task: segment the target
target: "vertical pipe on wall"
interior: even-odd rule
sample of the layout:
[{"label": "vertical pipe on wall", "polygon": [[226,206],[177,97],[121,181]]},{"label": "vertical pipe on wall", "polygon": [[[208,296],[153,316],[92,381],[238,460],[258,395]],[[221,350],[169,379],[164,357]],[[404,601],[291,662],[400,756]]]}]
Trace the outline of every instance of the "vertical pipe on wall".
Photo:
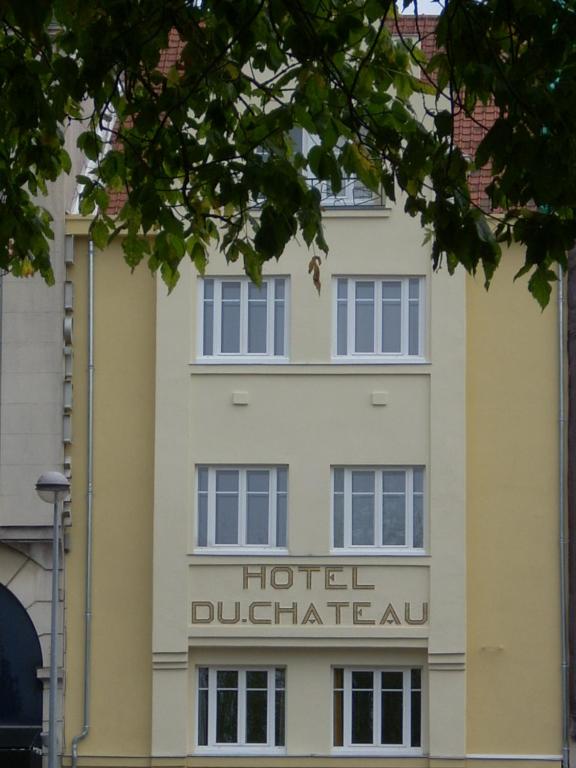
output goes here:
[{"label": "vertical pipe on wall", "polygon": [[92,239],[89,239],[88,246],[88,374],[87,403],[87,480],[86,525],[85,579],[84,646],[83,693],[83,723],[81,732],[73,738],[71,747],[72,757],[72,767],[76,768],[78,759],[78,743],[88,735],[90,727],[91,660],[92,629],[92,569],[93,503],[93,449],[94,415],[94,247]]}]

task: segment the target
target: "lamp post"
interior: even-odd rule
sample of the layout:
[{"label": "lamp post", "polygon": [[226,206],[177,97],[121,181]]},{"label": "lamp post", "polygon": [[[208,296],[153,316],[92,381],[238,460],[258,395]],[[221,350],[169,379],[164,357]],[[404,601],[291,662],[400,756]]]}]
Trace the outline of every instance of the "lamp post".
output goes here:
[{"label": "lamp post", "polygon": [[58,657],[57,650],[58,622],[58,599],[59,553],[59,540],[60,504],[68,493],[70,485],[68,480],[63,474],[53,471],[42,473],[36,484],[36,490],[40,499],[53,505],[52,573],[51,630],[50,665],[49,710],[48,756],[48,768],[56,768],[57,744],[56,722],[57,718],[57,671]]}]

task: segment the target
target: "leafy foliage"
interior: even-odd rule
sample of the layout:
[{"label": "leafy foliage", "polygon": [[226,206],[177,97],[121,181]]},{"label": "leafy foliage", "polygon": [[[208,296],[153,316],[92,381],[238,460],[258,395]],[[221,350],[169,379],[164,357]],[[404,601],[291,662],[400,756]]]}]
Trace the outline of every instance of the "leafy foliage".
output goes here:
[{"label": "leafy foliage", "polygon": [[[229,261],[242,260],[246,272],[258,282],[264,262],[281,256],[289,239],[299,235],[313,250],[311,265],[317,265],[317,251],[325,251],[320,193],[306,181],[312,175],[329,183],[336,193],[352,174],[371,190],[395,199],[429,231],[435,266],[444,261],[451,271],[460,263],[471,273],[482,267],[488,283],[499,262],[502,243],[524,243],[530,289],[541,304],[547,303],[556,262],[565,267],[566,251],[576,241],[576,141],[572,130],[576,108],[576,13],[558,0],[447,0],[437,23],[437,43],[418,40],[419,20],[413,20],[411,32],[390,0],[93,0],[5,0],[0,6],[0,109],[5,119],[0,142],[0,267],[22,275],[38,270],[50,281],[50,218],[39,202],[49,183],[70,169],[70,160],[64,148],[64,130],[71,119],[84,124],[78,143],[92,165],[82,177],[81,213],[95,215],[91,234],[100,248],[122,230],[125,258],[132,267],[144,259],[171,287],[177,282],[181,260],[189,257],[201,272],[205,268],[209,248],[217,242]],[[477,126],[481,140],[469,152],[456,140],[463,120]],[[305,155],[292,140],[298,127],[319,139]],[[492,104],[496,119],[484,124],[477,118],[477,105]],[[487,181],[483,202],[472,192],[481,168]],[[111,216],[110,196],[122,191],[122,207]]]}]

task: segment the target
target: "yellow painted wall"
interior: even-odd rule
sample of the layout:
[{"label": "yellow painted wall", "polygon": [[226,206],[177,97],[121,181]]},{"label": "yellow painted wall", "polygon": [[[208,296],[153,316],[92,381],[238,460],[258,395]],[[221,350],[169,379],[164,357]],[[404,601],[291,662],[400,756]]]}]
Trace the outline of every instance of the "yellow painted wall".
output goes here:
[{"label": "yellow painted wall", "polygon": [[468,555],[467,627],[468,679],[467,753],[558,754],[561,750],[559,619],[557,452],[558,433],[556,297],[543,313],[528,293],[524,280],[512,285],[513,275],[521,266],[520,254],[507,253],[487,294],[479,280],[467,280],[468,320],[467,381],[468,447],[467,482],[468,506],[467,527]]},{"label": "yellow painted wall", "polygon": [[[93,644],[91,724],[89,737],[79,744],[80,766],[84,755],[150,755],[152,584],[152,541],[155,368],[155,280],[144,267],[131,274],[123,259],[118,243],[104,253],[95,251],[95,411]],[[68,270],[75,287],[74,340],[74,392],[72,466],[72,507],[71,550],[67,558],[67,617],[66,754],[70,754],[71,738],[80,731],[82,718],[83,594],[86,519],[87,251],[86,238],[76,238],[76,263]]]}]

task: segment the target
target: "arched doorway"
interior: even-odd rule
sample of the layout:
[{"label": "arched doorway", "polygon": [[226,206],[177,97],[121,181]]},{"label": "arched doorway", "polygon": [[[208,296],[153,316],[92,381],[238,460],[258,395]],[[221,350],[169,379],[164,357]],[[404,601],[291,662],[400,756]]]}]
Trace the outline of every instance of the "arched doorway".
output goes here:
[{"label": "arched doorway", "polygon": [[28,768],[41,766],[42,699],[43,693],[42,683],[37,677],[37,671],[42,665],[42,655],[40,643],[34,626],[26,610],[14,595],[5,587],[0,584],[0,765],[8,764],[13,768]]}]

